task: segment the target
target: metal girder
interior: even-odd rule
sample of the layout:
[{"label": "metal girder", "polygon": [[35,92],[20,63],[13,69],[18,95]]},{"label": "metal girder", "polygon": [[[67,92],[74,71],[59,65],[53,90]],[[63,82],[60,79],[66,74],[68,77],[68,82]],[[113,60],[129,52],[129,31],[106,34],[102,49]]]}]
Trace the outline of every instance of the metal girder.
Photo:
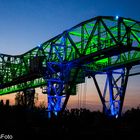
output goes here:
[{"label": "metal girder", "polygon": [[[74,68],[74,72],[72,66],[69,64],[63,64],[59,62],[58,63],[48,62],[47,65],[46,71],[47,71],[46,75],[44,78],[47,84],[46,88],[46,92],[48,99],[48,108],[47,106],[48,115],[49,119],[54,113],[54,115],[58,115],[58,113],[64,110],[69,99],[70,95],[75,95],[77,91],[76,85],[78,81],[76,80],[79,79],[78,74],[80,69],[78,68],[75,70]],[[60,60],[62,60],[61,58]],[[72,80],[71,78],[72,76]]]},{"label": "metal girder", "polygon": [[[91,68],[92,67],[94,71],[103,71],[109,68],[119,67],[121,65],[127,63],[127,65],[139,64],[140,56],[140,52],[139,54],[140,48],[140,22],[130,19],[121,17],[115,18],[117,17],[105,16],[100,16],[83,22],[79,24],[51,39],[41,44],[35,48],[21,55],[15,56],[8,55],[4,54],[0,54],[0,87],[1,85],[0,94],[4,94],[17,91],[16,87],[18,87],[14,85],[20,84],[24,83],[28,81],[33,81],[39,78],[43,78],[45,74],[46,62],[58,62],[61,57],[63,57],[63,62],[67,63],[71,61],[72,62],[76,63],[76,65],[83,65]],[[6,92],[6,88],[11,88],[10,92]],[[85,57],[84,62],[80,63],[81,61],[83,57]],[[41,83],[37,85],[39,86],[43,84]],[[58,58],[58,53],[60,57]],[[88,62],[85,60],[88,59]],[[15,88],[11,87],[15,86]],[[62,53],[65,52],[65,54]]]},{"label": "metal girder", "polygon": [[103,106],[103,112],[107,115],[113,117],[117,117],[121,116],[122,109],[125,95],[129,75],[130,67],[126,67],[128,68],[123,68],[115,70],[110,70],[104,73],[105,76],[106,74],[106,80],[103,93],[101,91],[99,85],[95,76],[96,75],[92,75],[94,82],[98,92],[100,98]]},{"label": "metal girder", "polygon": [[[60,91],[63,92],[65,85],[65,81],[61,76],[65,74],[62,71],[62,67],[69,70],[67,71],[70,75],[67,80],[71,89],[72,82],[69,82],[75,79],[75,84],[84,82],[85,74],[83,73],[91,72],[95,75],[98,73],[113,71],[117,69],[129,67],[140,64],[140,22],[132,19],[122,17],[104,16],[99,16],[83,22],[67,30],[53,38],[41,44],[35,48],[21,55],[13,56],[12,55],[0,54],[0,95],[7,94],[23,90],[29,88],[42,86],[47,85],[48,87],[51,86],[51,90],[56,90],[56,84]],[[50,100],[57,104],[58,100],[63,98],[56,97],[54,98],[48,91],[48,101]],[[66,95],[64,103],[64,106],[66,106],[67,102],[69,98],[70,94],[64,94]],[[112,79],[112,74],[107,73],[108,78]],[[77,76],[76,80],[73,73],[76,73],[77,70]],[[63,84],[58,84],[59,79]],[[105,100],[100,95],[102,102]],[[97,88],[97,82],[94,77],[94,79]],[[60,103],[59,106],[63,110],[65,107],[61,107]],[[49,74],[50,78],[48,77],[46,81],[46,78]],[[110,81],[110,87],[113,85]],[[55,95],[59,93],[56,92]],[[104,108],[106,108],[104,103]],[[83,74],[83,78],[81,75]],[[63,90],[61,89],[63,86]],[[111,94],[111,88],[110,91]]]}]

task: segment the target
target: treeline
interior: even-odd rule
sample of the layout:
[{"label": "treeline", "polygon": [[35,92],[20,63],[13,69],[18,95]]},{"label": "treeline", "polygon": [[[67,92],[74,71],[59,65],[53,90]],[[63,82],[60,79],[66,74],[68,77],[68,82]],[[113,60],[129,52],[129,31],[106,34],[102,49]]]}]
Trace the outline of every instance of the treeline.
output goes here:
[{"label": "treeline", "polygon": [[117,119],[113,118],[106,117],[104,114],[99,111],[91,111],[87,109],[73,109],[64,111],[59,117],[52,117],[50,120],[46,111],[45,108],[41,107],[35,107],[31,109],[26,108],[22,106],[12,106],[2,105],[4,106],[0,106],[0,134],[8,134],[13,135],[13,138],[18,139],[32,139],[34,138],[39,139],[43,139],[45,136],[47,140],[48,137],[54,138],[57,137],[63,139],[77,137],[91,137],[95,139],[103,138],[107,137],[106,138],[110,139],[115,137],[116,138],[127,138],[125,137],[133,138],[137,136],[139,136],[140,128],[140,108],[138,107],[134,109],[134,108],[125,112],[122,116],[122,117]]}]

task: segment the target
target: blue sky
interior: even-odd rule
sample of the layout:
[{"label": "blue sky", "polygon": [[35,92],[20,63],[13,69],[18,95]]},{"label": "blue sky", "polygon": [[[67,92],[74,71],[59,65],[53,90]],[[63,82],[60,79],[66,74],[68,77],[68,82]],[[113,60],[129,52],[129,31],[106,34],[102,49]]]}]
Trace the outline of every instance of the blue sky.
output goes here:
[{"label": "blue sky", "polygon": [[[119,16],[126,17],[138,20],[140,20],[139,8],[140,4],[140,0],[0,0],[0,53],[13,54],[21,54],[35,47],[39,44],[44,42],[68,29],[77,24],[83,21],[94,17],[103,15],[110,16],[114,16],[118,15]],[[138,92],[140,91],[139,88],[140,78],[130,78],[129,87],[129,91],[134,92],[135,96],[128,92],[128,97],[134,98],[135,97],[139,97]],[[139,101],[138,99],[137,105]]]},{"label": "blue sky", "polygon": [[111,15],[116,16],[116,15],[133,18],[140,21],[139,10],[139,4],[140,4],[139,0],[69,0],[71,1],[63,0],[0,0],[0,33],[1,31],[0,38],[0,53],[16,54],[20,54],[25,52],[33,48],[39,44],[53,37],[78,23],[93,17],[101,15]]}]

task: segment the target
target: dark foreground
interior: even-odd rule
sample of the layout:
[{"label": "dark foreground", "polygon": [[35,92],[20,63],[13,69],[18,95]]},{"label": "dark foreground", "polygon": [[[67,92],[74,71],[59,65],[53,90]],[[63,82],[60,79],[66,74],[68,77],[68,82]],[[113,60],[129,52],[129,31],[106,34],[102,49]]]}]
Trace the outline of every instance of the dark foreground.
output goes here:
[{"label": "dark foreground", "polygon": [[[63,115],[61,117],[57,118],[48,119],[46,111],[43,109],[36,108],[32,110],[26,109],[22,107],[16,106],[9,107],[5,106],[1,107],[0,108],[0,139],[15,139],[19,140],[23,139],[26,140],[31,139],[35,139],[35,138],[40,140],[45,139],[71,139],[79,138],[90,139],[115,139],[130,138],[134,139],[140,137],[140,110],[139,108],[135,109],[132,109],[128,111],[119,119],[114,119],[105,117],[101,112],[92,112],[88,110],[84,109],[74,109],[70,111],[65,111]],[[12,137],[7,138],[8,135]]]}]

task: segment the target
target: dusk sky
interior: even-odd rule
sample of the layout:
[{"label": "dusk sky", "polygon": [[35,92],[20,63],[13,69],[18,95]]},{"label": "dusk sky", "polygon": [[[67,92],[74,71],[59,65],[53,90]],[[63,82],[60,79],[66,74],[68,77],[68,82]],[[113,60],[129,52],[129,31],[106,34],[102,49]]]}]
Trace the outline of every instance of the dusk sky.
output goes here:
[{"label": "dusk sky", "polygon": [[[26,52],[40,44],[59,34],[77,24],[85,20],[87,20],[96,16],[118,16],[130,18],[140,21],[140,0],[68,0],[9,0],[0,0],[0,53],[10,54],[14,55],[17,54],[21,54]],[[138,106],[140,102],[140,76],[129,77],[129,79],[124,106],[129,107],[127,106],[133,107]],[[88,79],[86,89],[87,89],[86,94],[86,100],[87,107],[99,109],[101,105],[99,98],[92,79]],[[83,92],[84,92],[85,84],[78,86],[80,87],[78,93],[82,92],[82,96],[77,96],[73,99],[70,100],[71,104],[78,104],[77,102],[75,103],[74,101],[79,98],[83,98],[85,96]],[[13,95],[7,95],[5,96],[1,96],[0,99],[4,99],[11,98],[12,100]],[[42,101],[46,98],[40,94]]]}]

